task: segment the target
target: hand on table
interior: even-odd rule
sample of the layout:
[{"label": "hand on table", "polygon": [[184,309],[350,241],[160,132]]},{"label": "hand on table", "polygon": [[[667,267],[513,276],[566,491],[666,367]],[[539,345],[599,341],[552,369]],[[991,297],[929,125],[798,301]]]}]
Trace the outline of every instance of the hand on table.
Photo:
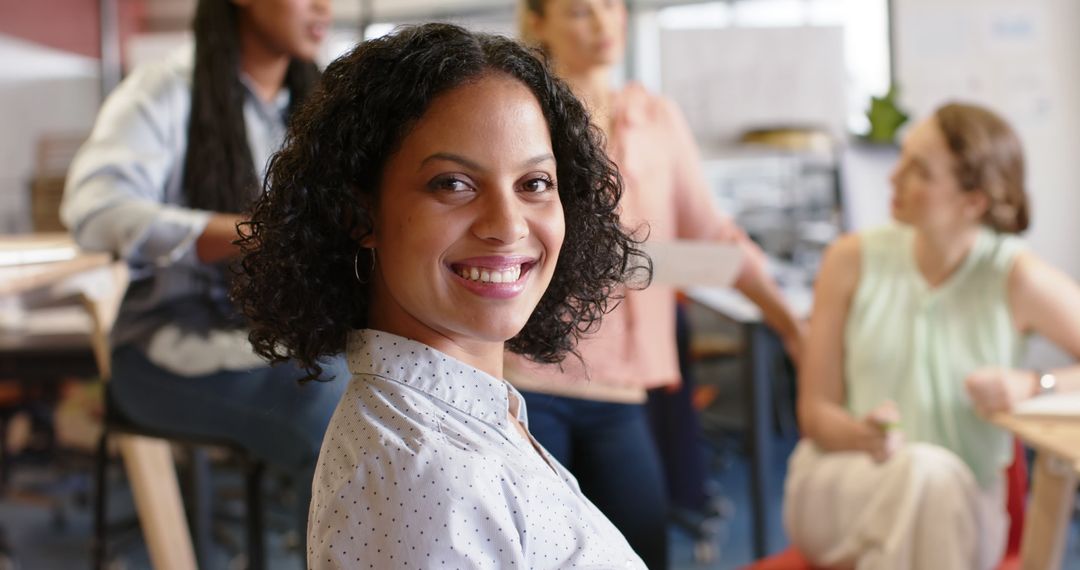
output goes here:
[{"label": "hand on table", "polygon": [[1034,395],[1038,379],[1035,372],[1001,367],[985,367],[976,370],[965,379],[965,387],[978,414],[985,418],[997,413],[1010,411],[1015,404]]}]

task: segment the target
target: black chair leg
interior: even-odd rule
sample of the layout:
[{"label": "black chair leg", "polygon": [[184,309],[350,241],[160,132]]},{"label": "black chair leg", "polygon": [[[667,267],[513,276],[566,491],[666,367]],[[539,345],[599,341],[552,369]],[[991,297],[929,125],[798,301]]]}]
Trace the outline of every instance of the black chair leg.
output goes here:
[{"label": "black chair leg", "polygon": [[108,458],[107,449],[108,431],[104,430],[100,436],[96,452],[95,463],[94,525],[93,556],[93,569],[100,570],[104,569],[107,550],[107,528],[106,524],[107,514],[107,474]]},{"label": "black chair leg", "polygon": [[0,492],[5,492],[10,478],[10,466],[12,457],[7,445],[8,437],[8,424],[14,416],[15,410],[10,408],[0,411]]},{"label": "black chair leg", "polygon": [[265,463],[254,459],[248,468],[246,487],[247,514],[246,518],[248,557],[248,570],[264,570],[265,564],[264,531],[263,532],[264,511],[262,486]]},{"label": "black chair leg", "polygon": [[200,568],[210,568],[210,556],[212,547],[213,489],[209,458],[205,448],[198,446],[186,446],[189,454],[188,490],[191,534],[197,562]]}]

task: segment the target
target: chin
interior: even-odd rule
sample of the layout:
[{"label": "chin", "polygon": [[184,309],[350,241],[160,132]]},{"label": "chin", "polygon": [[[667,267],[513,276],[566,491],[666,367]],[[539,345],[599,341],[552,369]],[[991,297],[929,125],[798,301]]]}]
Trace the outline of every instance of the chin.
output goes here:
[{"label": "chin", "polygon": [[305,39],[298,42],[291,51],[291,56],[292,58],[306,62],[311,62],[315,60],[319,53],[321,43],[315,42]]},{"label": "chin", "polygon": [[488,342],[504,343],[519,334],[526,324],[527,319],[510,319],[496,315],[490,315],[481,322],[475,322],[461,329],[474,338]]}]

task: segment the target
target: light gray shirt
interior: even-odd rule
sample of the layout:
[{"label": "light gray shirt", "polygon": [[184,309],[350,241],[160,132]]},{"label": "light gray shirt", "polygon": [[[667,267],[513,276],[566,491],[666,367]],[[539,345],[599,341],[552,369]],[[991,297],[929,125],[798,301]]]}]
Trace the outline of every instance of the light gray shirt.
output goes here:
[{"label": "light gray shirt", "polygon": [[527,440],[512,426],[510,414],[527,423],[523,399],[509,384],[420,343],[380,331],[367,330],[351,333],[347,356],[353,378],[330,423],[317,464],[309,522],[308,564],[311,569],[370,568],[542,569],[547,568],[646,568],[620,533],[581,492],[575,479],[531,438]]},{"label": "light gray shirt", "polygon": [[[246,332],[238,329],[227,296],[227,286],[222,267],[200,263],[193,248],[211,213],[188,208],[182,184],[184,159],[186,153],[193,68],[191,47],[176,51],[163,60],[137,68],[110,95],[100,111],[91,135],[78,153],[70,167],[60,214],[78,244],[85,249],[111,252],[128,262],[131,269],[131,281],[113,332],[114,345],[135,344],[145,350],[152,361],[181,374],[198,375],[225,369],[247,369],[259,363],[244,338]],[[242,73],[241,80],[248,87],[243,110],[249,146],[259,179],[263,178],[267,161],[283,140],[289,95],[286,89],[271,103],[262,102],[254,93]]]}]

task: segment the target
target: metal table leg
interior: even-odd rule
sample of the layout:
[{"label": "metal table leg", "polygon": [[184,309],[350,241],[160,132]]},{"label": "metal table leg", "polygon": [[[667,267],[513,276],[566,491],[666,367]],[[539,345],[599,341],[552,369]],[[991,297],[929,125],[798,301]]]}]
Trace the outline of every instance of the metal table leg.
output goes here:
[{"label": "metal table leg", "polygon": [[751,472],[750,485],[752,512],[753,553],[756,559],[768,555],[768,509],[769,471],[768,462],[771,455],[772,420],[771,363],[774,353],[771,347],[776,343],[771,333],[762,323],[745,323],[743,327],[746,343],[743,359],[743,371],[748,388],[750,416],[750,460]]}]

